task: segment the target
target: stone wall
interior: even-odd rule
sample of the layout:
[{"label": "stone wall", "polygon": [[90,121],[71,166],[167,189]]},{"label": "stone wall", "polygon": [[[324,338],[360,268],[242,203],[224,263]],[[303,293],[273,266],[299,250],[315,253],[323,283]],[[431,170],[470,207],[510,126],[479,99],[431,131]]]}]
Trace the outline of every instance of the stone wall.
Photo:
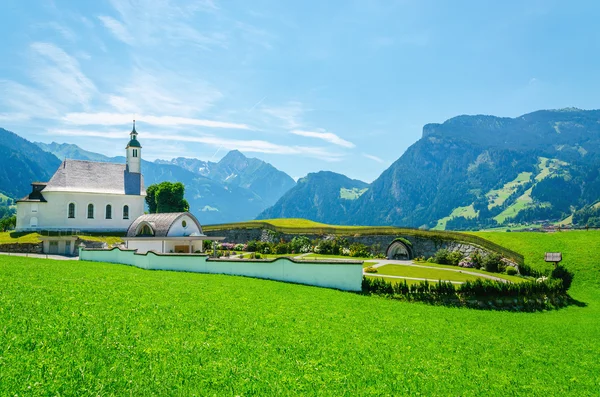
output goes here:
[{"label": "stone wall", "polygon": [[[440,249],[446,249],[450,251],[460,251],[464,256],[468,256],[478,250],[483,256],[487,255],[489,251],[476,245],[449,240],[445,240],[437,238],[429,238],[406,235],[356,235],[354,236],[343,236],[351,243],[356,242],[371,246],[377,246],[380,253],[385,254],[387,248],[396,238],[401,237],[412,243],[411,251],[413,257],[423,257],[427,258],[432,256]],[[264,229],[256,228],[254,229],[234,229],[203,232],[209,236],[217,236],[226,237],[223,242],[234,243],[246,243],[251,240],[274,241],[284,240],[289,241],[298,235],[292,234],[277,233]],[[315,234],[304,235],[312,240],[317,239],[332,239],[336,236],[323,236]]]},{"label": "stone wall", "polygon": [[40,254],[43,250],[41,241],[38,243],[20,243],[0,244],[0,252],[21,253],[33,253]]}]

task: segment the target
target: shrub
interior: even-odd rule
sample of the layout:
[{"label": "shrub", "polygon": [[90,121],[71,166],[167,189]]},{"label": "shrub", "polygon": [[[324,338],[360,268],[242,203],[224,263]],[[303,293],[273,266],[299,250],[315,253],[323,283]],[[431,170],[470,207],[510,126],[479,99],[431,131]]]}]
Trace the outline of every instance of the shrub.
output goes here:
[{"label": "shrub", "polygon": [[483,258],[483,262],[482,264],[486,271],[491,272],[495,272],[495,273],[499,272],[501,267],[502,259],[500,255],[495,253],[490,253],[490,254]]},{"label": "shrub", "polygon": [[297,253],[305,253],[310,252],[311,248],[311,242],[309,238],[305,236],[297,236],[293,238],[289,244],[291,250]]},{"label": "shrub", "polygon": [[562,280],[562,288],[565,293],[570,287],[574,278],[574,274],[566,269],[564,266],[558,265],[553,270],[550,277],[554,279],[558,279]]},{"label": "shrub", "polygon": [[237,251],[244,251],[245,246],[243,245],[245,244],[235,244],[234,246],[234,250]]},{"label": "shrub", "polygon": [[475,268],[476,266],[472,259],[468,257],[463,259],[458,263],[459,268],[460,267],[467,268]]},{"label": "shrub", "polygon": [[448,262],[448,264],[454,266],[458,266],[458,265],[463,258],[463,254],[457,251],[454,251],[449,253],[447,258]]},{"label": "shrub", "polygon": [[289,253],[289,248],[288,244],[282,242],[276,245],[275,244],[274,250],[275,254],[285,254]]},{"label": "shrub", "polygon": [[257,241],[255,240],[251,240],[253,241],[249,241],[247,244],[246,250],[249,252],[256,252],[257,250]]},{"label": "shrub", "polygon": [[261,259],[261,255],[262,254],[258,253],[253,254],[255,255],[255,259]]},{"label": "shrub", "polygon": [[355,257],[369,257],[371,256],[369,248],[365,245],[360,243],[354,243],[349,246],[350,252],[350,256]]},{"label": "shrub", "polygon": [[449,264],[449,260],[448,258],[450,254],[450,252],[446,249],[441,249],[436,252],[432,258],[432,262],[439,264]]},{"label": "shrub", "polygon": [[517,275],[518,273],[516,268],[511,266],[508,266],[506,269],[506,274],[509,275]]},{"label": "shrub", "polygon": [[378,271],[377,269],[371,266],[370,266],[366,268],[365,267],[364,272],[369,273],[377,273]]},{"label": "shrub", "polygon": [[481,267],[483,262],[483,258],[480,252],[478,251],[474,251],[471,256],[471,260],[474,265],[474,267],[479,268]]}]

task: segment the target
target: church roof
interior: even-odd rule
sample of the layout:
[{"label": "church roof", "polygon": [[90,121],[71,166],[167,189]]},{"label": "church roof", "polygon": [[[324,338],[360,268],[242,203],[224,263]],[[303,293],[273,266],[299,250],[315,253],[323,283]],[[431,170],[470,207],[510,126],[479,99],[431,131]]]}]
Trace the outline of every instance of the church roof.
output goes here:
[{"label": "church roof", "polygon": [[133,137],[129,142],[127,146],[128,147],[137,147],[141,148],[141,145],[135,136],[133,136]]},{"label": "church roof", "polygon": [[186,215],[196,223],[201,234],[202,230],[200,224],[193,214],[187,212],[180,212],[176,213],[168,213],[146,214],[139,216],[130,226],[127,233],[127,237],[135,237],[139,226],[143,223],[148,224],[152,229],[154,233],[154,237],[166,237],[173,224],[180,218]]},{"label": "church roof", "polygon": [[64,160],[42,192],[76,192],[132,195],[145,195],[145,191],[141,173],[130,173],[126,168],[125,164],[86,161],[78,160]]}]

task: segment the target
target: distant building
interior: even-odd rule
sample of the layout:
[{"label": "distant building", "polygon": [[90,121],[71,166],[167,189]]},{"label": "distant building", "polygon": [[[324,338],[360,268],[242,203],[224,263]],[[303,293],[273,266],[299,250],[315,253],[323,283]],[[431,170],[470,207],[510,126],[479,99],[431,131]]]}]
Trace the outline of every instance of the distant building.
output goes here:
[{"label": "distant building", "polygon": [[133,221],[144,213],[144,203],[146,194],[141,169],[141,146],[138,140],[134,122],[129,141],[126,147],[126,164],[106,163],[65,159],[48,182],[32,182],[32,192],[26,197],[17,201],[17,231],[85,231],[106,232],[111,231],[126,232]]}]

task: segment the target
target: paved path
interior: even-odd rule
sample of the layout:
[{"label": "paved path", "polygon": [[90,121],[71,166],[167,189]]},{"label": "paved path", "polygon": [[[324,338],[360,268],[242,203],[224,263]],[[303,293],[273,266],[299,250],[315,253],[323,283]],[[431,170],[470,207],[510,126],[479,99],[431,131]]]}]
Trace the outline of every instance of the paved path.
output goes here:
[{"label": "paved path", "polygon": [[[497,281],[501,282],[508,283],[509,281],[503,278],[498,277],[490,275],[461,269],[451,269],[418,264],[408,260],[373,260],[373,262],[378,262],[370,267],[377,268],[388,265],[399,265],[415,267],[431,269],[455,272],[472,275]],[[377,273],[366,273],[362,272],[366,275],[377,275]],[[392,276],[395,277],[411,279],[410,277]],[[386,275],[381,275],[379,276],[383,277]],[[391,276],[385,276],[388,277],[393,277]]]},{"label": "paved path", "polygon": [[47,259],[60,260],[79,260],[79,256],[71,257],[73,256],[68,256],[48,254],[21,253],[0,252],[0,255],[11,256],[17,256],[35,258]]}]

